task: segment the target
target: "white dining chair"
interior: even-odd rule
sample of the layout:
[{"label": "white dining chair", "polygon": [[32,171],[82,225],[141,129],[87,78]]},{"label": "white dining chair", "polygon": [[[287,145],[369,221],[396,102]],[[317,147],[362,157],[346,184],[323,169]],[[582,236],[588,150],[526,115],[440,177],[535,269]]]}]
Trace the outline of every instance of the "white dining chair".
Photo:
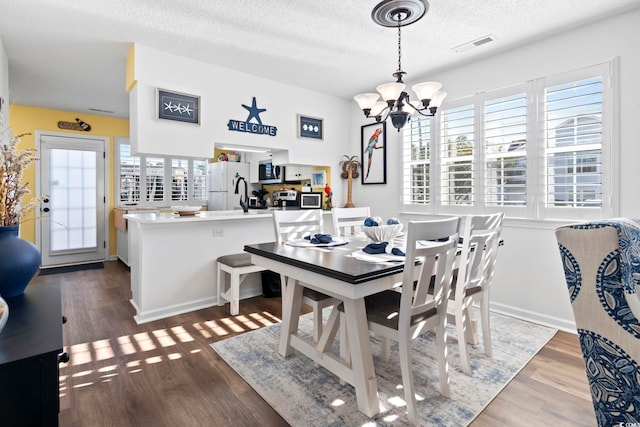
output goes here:
[{"label": "white dining chair", "polygon": [[470,309],[474,303],[479,305],[484,351],[487,356],[492,357],[492,352],[489,313],[490,299],[490,291],[501,235],[504,213],[498,213],[490,215],[467,215],[461,225],[461,232],[462,242],[458,259],[457,275],[454,279],[450,295],[449,314],[449,322],[456,324],[456,334],[463,372],[469,374],[471,370],[468,352],[468,343],[474,344],[478,342],[476,323],[472,316]]},{"label": "white dining chair", "polygon": [[[376,335],[387,340],[391,339],[398,342],[399,354],[403,385],[409,421],[418,426],[418,414],[414,386],[414,377],[412,367],[411,346],[412,340],[425,333],[436,329],[436,347],[439,376],[439,392],[446,397],[450,396],[446,342],[446,331],[448,295],[451,283],[453,266],[457,250],[459,217],[453,217],[442,220],[428,221],[409,221],[407,229],[407,243],[401,291],[391,289],[365,298],[366,309],[369,329]],[[431,282],[435,290],[433,295],[428,294]],[[420,258],[420,263],[415,262],[416,258]]]},{"label": "white dining chair", "polygon": [[[323,229],[323,214],[321,209],[312,209],[308,210],[300,210],[278,211],[273,211],[273,221],[277,243],[285,243],[290,240],[294,240],[303,238],[308,235],[312,235],[322,233]],[[311,307],[313,312],[313,340],[317,343],[322,332],[322,312],[324,308],[332,306],[340,302],[340,301],[330,296],[306,287],[303,289],[303,302]],[[283,294],[286,292],[286,277],[281,274],[281,286]]]},{"label": "white dining chair", "polygon": [[370,207],[340,208],[336,207],[332,209],[332,216],[334,232],[338,236],[354,235],[363,231],[364,223],[365,219],[370,216]]}]

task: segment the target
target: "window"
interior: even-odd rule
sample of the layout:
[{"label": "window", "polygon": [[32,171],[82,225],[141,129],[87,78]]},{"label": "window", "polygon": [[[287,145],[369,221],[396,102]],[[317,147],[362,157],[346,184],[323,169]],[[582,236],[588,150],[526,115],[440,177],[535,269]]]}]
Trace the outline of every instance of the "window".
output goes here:
[{"label": "window", "polygon": [[575,207],[591,206],[600,208],[602,201],[602,77],[589,79],[545,88],[545,109],[546,181],[545,186],[546,206]]},{"label": "window", "polygon": [[173,158],[161,156],[132,156],[130,145],[123,139],[117,142],[116,175],[116,200],[123,204],[138,204],[154,206],[165,206],[178,201],[187,204],[204,204],[207,198],[206,189],[206,160],[185,158]]},{"label": "window", "polygon": [[140,182],[141,178],[140,163],[140,157],[130,155],[130,144],[119,144],[119,175],[117,179],[119,179],[119,185],[115,186],[119,189],[120,196],[118,200],[124,203],[138,203],[140,200]]},{"label": "window", "polygon": [[485,180],[484,184],[485,202],[487,206],[526,206],[526,184],[527,168],[526,149],[527,127],[527,101],[525,92],[518,94],[484,101],[484,150]]},{"label": "window", "polygon": [[413,120],[408,124],[410,125],[409,132],[405,132],[404,137],[404,143],[408,148],[404,150],[404,160],[403,158],[404,172],[403,199],[405,204],[426,204],[430,203],[430,183],[429,179],[430,157],[430,134],[431,120],[427,119],[421,120]]},{"label": "window", "polygon": [[474,205],[474,170],[475,164],[473,159],[474,151],[474,108],[472,104],[441,111],[441,145],[440,150],[441,172],[441,199],[443,205]]},{"label": "window", "polygon": [[403,201],[414,208],[422,205],[425,211],[460,213],[471,208],[480,212],[503,211],[512,216],[535,218],[577,219],[615,216],[616,196],[612,190],[615,178],[611,172],[615,167],[609,128],[610,95],[609,78],[612,62],[568,73],[539,79],[512,87],[484,93],[447,103],[435,118],[414,117],[403,133]]}]

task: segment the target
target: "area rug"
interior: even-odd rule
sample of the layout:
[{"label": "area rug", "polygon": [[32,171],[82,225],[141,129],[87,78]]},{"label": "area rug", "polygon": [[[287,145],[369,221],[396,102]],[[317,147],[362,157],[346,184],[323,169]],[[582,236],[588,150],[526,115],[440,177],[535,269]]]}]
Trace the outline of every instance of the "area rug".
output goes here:
[{"label": "area rug", "polygon": [[[397,344],[393,344],[389,363],[380,359],[380,342],[375,338],[371,337],[381,412],[373,420],[358,411],[354,388],[350,385],[342,385],[335,375],[321,367],[317,367],[306,357],[296,350],[286,359],[277,353],[281,327],[277,324],[211,344],[213,349],[292,426],[308,427],[313,426],[409,426],[402,387]],[[494,357],[490,358],[483,353],[482,345],[470,346],[471,375],[464,374],[461,369],[457,343],[453,341],[448,344],[451,393],[451,399],[443,398],[436,390],[438,379],[435,357],[434,334],[427,334],[414,341],[412,350],[416,392],[419,397],[418,408],[422,426],[467,426],[502,389],[553,336],[556,330],[501,315],[491,314],[492,338]],[[311,319],[309,314],[301,317],[300,330],[311,331]]]},{"label": "area rug", "polygon": [[104,268],[103,262],[97,262],[93,263],[64,266],[48,268],[40,270],[39,274],[40,276],[47,275],[72,272],[85,270],[100,269]]}]

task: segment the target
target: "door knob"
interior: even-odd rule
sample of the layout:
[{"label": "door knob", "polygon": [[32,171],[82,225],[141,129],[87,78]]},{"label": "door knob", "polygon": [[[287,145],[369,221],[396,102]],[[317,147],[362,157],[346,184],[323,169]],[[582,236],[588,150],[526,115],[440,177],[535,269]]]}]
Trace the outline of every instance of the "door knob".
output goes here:
[{"label": "door knob", "polygon": [[47,198],[43,199],[44,204],[45,203],[48,203],[50,201],[48,200],[50,199]]},{"label": "door knob", "polygon": [[49,212],[50,209],[48,207],[44,207],[46,208],[43,208],[44,213],[45,212]]}]

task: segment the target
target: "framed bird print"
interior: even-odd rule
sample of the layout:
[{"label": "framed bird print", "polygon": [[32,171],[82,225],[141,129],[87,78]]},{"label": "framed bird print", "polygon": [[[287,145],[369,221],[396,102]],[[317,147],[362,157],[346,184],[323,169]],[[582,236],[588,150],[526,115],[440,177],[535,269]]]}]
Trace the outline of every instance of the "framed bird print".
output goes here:
[{"label": "framed bird print", "polygon": [[386,122],[376,123],[361,126],[361,162],[362,166],[361,181],[363,185],[370,184],[386,184]]}]

